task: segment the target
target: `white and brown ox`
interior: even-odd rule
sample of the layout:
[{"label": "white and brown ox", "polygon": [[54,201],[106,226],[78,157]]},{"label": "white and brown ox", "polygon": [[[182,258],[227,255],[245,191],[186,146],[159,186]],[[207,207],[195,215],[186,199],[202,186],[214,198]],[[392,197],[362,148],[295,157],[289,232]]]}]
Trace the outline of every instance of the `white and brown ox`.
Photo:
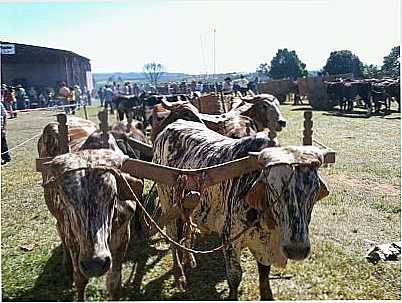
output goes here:
[{"label": "white and brown ox", "polygon": [[[108,142],[109,149],[102,149],[103,145],[100,132],[94,132],[88,136],[88,132],[83,130],[73,131],[80,126],[74,126],[69,118],[70,134],[77,133],[76,140],[70,140],[70,146],[74,152],[57,156],[51,161],[44,164],[43,176],[45,201],[50,212],[57,219],[57,229],[62,242],[63,252],[63,263],[67,273],[74,283],[76,290],[76,299],[84,300],[85,289],[89,278],[100,276],[107,273],[107,288],[112,299],[117,301],[121,285],[121,268],[125,255],[130,237],[129,223],[135,211],[135,203],[130,200],[135,200],[127,186],[122,176],[118,171],[126,157],[118,147],[114,138],[110,134]],[[58,136],[54,125],[47,125],[39,141],[38,148],[40,157],[52,157],[60,151]],[[143,187],[143,181],[124,175],[137,197],[141,199]]]},{"label": "white and brown ox", "polygon": [[[255,134],[262,131],[266,128],[275,133],[281,131],[286,125],[286,121],[280,111],[279,102],[274,96],[267,94],[261,94],[250,97],[242,98],[242,102],[230,111],[224,114],[215,115],[200,113],[196,107],[191,105],[188,101],[169,102],[163,99],[161,101],[163,105],[167,110],[174,111],[179,111],[184,106],[191,108],[205,124],[209,128],[221,134],[231,138],[240,138]],[[152,134],[153,141],[157,133],[161,132],[160,123],[155,121],[162,120],[158,117],[164,118],[169,115],[159,107],[154,108],[154,119]]]},{"label": "white and brown ox", "polygon": [[[201,121],[197,122],[179,119],[164,127],[154,142],[154,162],[172,167],[197,169],[212,166],[251,155],[255,162],[249,161],[246,167],[242,168],[244,175],[224,181],[201,190],[201,198],[192,215],[193,222],[197,224],[201,230],[206,230],[218,233],[222,238],[223,243],[229,243],[224,249],[225,262],[231,299],[237,299],[242,273],[240,259],[242,249],[248,247],[258,262],[261,299],[273,299],[269,283],[270,265],[285,266],[288,259],[299,260],[305,259],[310,253],[309,225],[314,204],[329,193],[317,170],[323,162],[323,151],[311,146],[307,147],[267,148],[270,142],[266,136],[255,135],[239,139],[228,138],[208,129]],[[159,197],[164,214],[173,206],[176,193],[174,188],[160,183],[158,187]],[[179,255],[173,246],[174,268],[178,279],[184,286],[186,280]],[[181,240],[182,226],[180,219],[167,225],[167,233],[176,240]],[[234,242],[230,240],[247,228],[250,228]],[[224,176],[228,174],[223,167],[220,173]],[[194,261],[194,256],[186,259]]]}]

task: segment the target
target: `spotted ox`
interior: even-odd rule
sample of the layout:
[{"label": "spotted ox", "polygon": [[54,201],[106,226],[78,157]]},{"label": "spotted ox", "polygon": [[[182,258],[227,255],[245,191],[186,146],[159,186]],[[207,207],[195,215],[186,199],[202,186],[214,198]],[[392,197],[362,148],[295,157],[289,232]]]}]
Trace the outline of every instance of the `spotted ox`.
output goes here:
[{"label": "spotted ox", "polygon": [[[279,107],[279,102],[274,96],[267,94],[262,94],[247,98],[242,98],[243,102],[227,113],[219,115],[214,115],[199,113],[196,107],[187,102],[180,101],[175,103],[166,102],[166,100],[162,100],[162,104],[169,110],[179,112],[183,106],[193,111],[194,115],[198,116],[208,128],[228,137],[233,138],[241,138],[245,136],[252,135],[262,131],[267,128],[272,132],[280,131],[286,126],[286,122],[281,113]],[[153,126],[153,139],[160,130],[160,122]],[[159,108],[155,108],[156,116],[163,116],[163,111]]]},{"label": "spotted ox", "polygon": [[[76,299],[84,301],[84,291],[90,277],[96,277],[108,272],[107,283],[107,288],[112,299],[117,300],[119,296],[119,290],[121,286],[121,263],[124,258],[129,238],[129,222],[135,212],[135,205],[125,183],[116,171],[126,157],[119,148],[113,136],[109,134],[108,143],[108,149],[103,149],[102,135],[96,130],[95,125],[86,120],[72,120],[66,121],[69,125],[70,145],[72,153],[61,155],[56,157],[45,165],[46,169],[42,171],[44,187],[44,196],[48,209],[57,221],[57,229],[62,242],[63,254],[63,262],[67,274],[74,283],[76,290]],[[51,123],[45,127],[38,144],[38,150],[40,157],[53,157],[61,152],[57,124]],[[143,181],[126,176],[137,197],[141,200]],[[106,168],[90,168],[103,166]]]},{"label": "spotted ox", "polygon": [[[47,172],[54,177],[47,182],[46,187],[52,186],[55,194],[52,200],[59,234],[62,241],[65,258],[64,262],[68,274],[72,274],[78,300],[84,300],[85,287],[91,277],[98,277],[107,273],[106,285],[110,296],[112,300],[118,300],[121,286],[121,269],[127,248],[130,235],[129,223],[135,211],[135,206],[134,198],[123,178],[116,169],[120,168],[124,159],[123,155],[107,149],[92,150],[90,149],[62,155],[56,157],[51,161],[45,164]],[[143,182],[127,175],[125,177],[137,196],[142,196]]]},{"label": "spotted ox", "polygon": [[[273,299],[269,281],[270,265],[285,266],[288,259],[297,260],[305,259],[310,253],[309,225],[314,204],[328,194],[327,188],[318,173],[318,169],[323,161],[323,152],[314,147],[266,148],[270,145],[267,136],[255,135],[238,139],[231,139],[210,130],[201,122],[189,121],[179,119],[164,127],[154,142],[154,162],[176,168],[201,168],[219,164],[251,155],[258,162],[258,167],[253,173],[247,173],[240,177],[227,180],[202,190],[200,201],[192,215],[193,222],[197,224],[201,231],[211,231],[220,234],[223,243],[229,243],[224,249],[225,264],[231,299],[238,299],[238,289],[242,275],[240,259],[242,249],[248,247],[258,263],[261,299]],[[174,205],[175,189],[160,183],[158,187],[159,199],[164,214]],[[180,255],[173,246],[174,267],[176,276],[184,286],[186,279]],[[167,232],[173,239],[180,240],[183,230],[181,218],[167,225]],[[230,241],[248,228],[235,242]],[[224,168],[221,175],[225,175]],[[192,255],[189,260],[194,260]]]}]

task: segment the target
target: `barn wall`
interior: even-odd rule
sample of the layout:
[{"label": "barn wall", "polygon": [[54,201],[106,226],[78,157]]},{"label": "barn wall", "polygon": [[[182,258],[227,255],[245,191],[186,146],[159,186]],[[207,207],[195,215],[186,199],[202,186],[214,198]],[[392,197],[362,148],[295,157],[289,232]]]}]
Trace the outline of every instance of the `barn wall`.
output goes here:
[{"label": "barn wall", "polygon": [[6,64],[2,63],[2,82],[11,85],[13,80],[20,79],[26,79],[26,85],[31,86],[37,86],[54,87],[57,85],[57,81],[66,80],[65,77],[64,66],[60,64]]}]

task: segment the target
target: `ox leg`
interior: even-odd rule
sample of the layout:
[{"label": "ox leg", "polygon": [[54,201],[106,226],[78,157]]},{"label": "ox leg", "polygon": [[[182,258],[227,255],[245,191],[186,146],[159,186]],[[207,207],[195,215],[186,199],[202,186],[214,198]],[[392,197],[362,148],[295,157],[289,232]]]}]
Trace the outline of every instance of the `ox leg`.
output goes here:
[{"label": "ox leg", "polygon": [[85,301],[85,290],[86,286],[88,283],[88,279],[80,273],[78,267],[74,272],[74,280],[76,291],[77,301]]},{"label": "ox leg", "polygon": [[268,266],[264,265],[257,261],[259,276],[260,294],[261,300],[273,300],[273,295],[271,290],[269,277],[270,271],[270,266]]},{"label": "ox leg", "polygon": [[122,261],[119,257],[115,256],[113,256],[113,262],[112,267],[107,275],[106,284],[107,289],[110,297],[112,301],[118,301],[120,297],[121,289],[121,277]]},{"label": "ox leg", "polygon": [[[183,258],[183,252],[175,247],[173,249],[173,253],[174,269],[178,282],[180,288],[185,289],[187,285],[187,281],[182,262]],[[176,238],[179,242],[183,237],[183,221],[179,218],[176,222]]]},{"label": "ox leg", "polygon": [[242,277],[242,271],[240,263],[240,250],[237,250],[234,246],[230,246],[230,247],[224,250],[225,263],[227,276],[229,287],[229,300],[238,300],[238,290]]}]

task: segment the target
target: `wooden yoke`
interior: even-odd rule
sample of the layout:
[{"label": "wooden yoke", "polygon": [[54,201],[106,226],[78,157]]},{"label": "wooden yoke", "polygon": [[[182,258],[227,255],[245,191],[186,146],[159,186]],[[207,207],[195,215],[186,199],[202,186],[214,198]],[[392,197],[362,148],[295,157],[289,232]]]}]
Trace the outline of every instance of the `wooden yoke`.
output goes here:
[{"label": "wooden yoke", "polygon": [[108,116],[107,109],[103,110],[98,113],[98,117],[101,122],[99,125],[102,133],[101,136],[104,148],[108,148],[109,135]]},{"label": "wooden yoke", "polygon": [[58,126],[59,138],[61,154],[68,153],[70,152],[69,145],[68,131],[67,118],[66,114],[62,113],[64,114],[58,114],[57,116],[57,120],[59,124]]}]

